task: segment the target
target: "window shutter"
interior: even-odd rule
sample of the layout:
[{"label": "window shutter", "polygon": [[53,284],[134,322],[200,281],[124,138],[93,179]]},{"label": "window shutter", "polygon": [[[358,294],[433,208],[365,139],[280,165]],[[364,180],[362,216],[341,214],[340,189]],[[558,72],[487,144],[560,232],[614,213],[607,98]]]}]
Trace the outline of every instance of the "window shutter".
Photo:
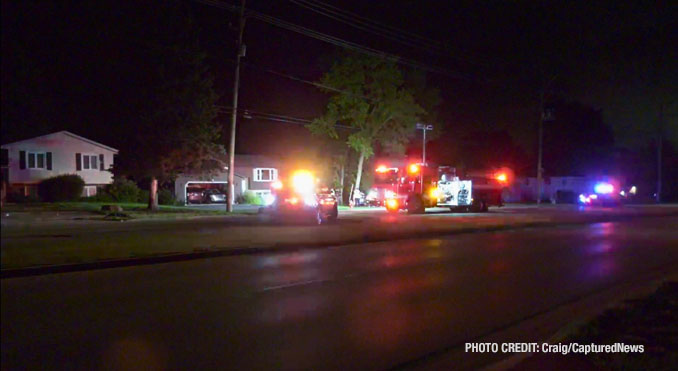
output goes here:
[{"label": "window shutter", "polygon": [[46,169],[48,170],[52,170],[52,152],[46,152]]},{"label": "window shutter", "polygon": [[80,171],[82,170],[82,166],[81,155],[80,153],[76,153],[75,155],[76,167],[76,171]]},{"label": "window shutter", "polygon": [[26,169],[26,152],[24,151],[20,151],[19,153],[20,169]]},{"label": "window shutter", "polygon": [[103,171],[105,170],[104,163],[104,156],[103,154],[99,154],[99,162],[100,170]]}]

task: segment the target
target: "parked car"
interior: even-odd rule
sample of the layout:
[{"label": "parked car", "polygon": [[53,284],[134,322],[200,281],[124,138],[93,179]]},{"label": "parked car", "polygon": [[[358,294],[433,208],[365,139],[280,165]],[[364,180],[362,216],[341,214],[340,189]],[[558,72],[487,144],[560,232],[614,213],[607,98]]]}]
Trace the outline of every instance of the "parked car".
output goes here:
[{"label": "parked car", "polygon": [[209,189],[204,191],[203,195],[203,199],[205,203],[225,203],[226,201],[226,194],[219,190],[215,189]]},{"label": "parked car", "polygon": [[189,188],[188,187],[186,196],[187,198],[187,203],[195,204],[198,203],[203,203],[204,201],[204,189],[198,188]]}]

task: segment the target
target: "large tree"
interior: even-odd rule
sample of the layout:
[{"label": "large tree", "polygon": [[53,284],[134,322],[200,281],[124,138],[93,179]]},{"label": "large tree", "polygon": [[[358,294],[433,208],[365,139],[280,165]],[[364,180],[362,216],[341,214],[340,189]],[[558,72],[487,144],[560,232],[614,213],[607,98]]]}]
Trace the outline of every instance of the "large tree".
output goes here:
[{"label": "large tree", "polygon": [[146,68],[138,83],[142,85],[137,93],[138,117],[128,124],[121,126],[130,133],[114,169],[115,174],[130,175],[138,180],[150,178],[149,208],[153,210],[158,208],[157,189],[158,181],[172,180],[179,172],[204,172],[224,168],[225,154],[223,147],[217,144],[221,131],[221,126],[217,121],[216,95],[213,89],[213,79],[205,63],[206,56],[199,47],[195,31],[190,19],[176,13],[177,9],[169,8],[160,20],[142,55]]},{"label": "large tree", "polygon": [[323,89],[331,95],[325,114],[307,126],[315,134],[325,135],[339,140],[336,124],[348,125],[352,130],[346,139],[346,144],[359,155],[354,190],[360,187],[363,165],[366,159],[374,154],[375,145],[379,144],[391,152],[402,152],[419,118],[427,112],[417,103],[411,90],[407,86],[402,73],[394,63],[377,57],[358,55],[347,55],[338,60],[321,79],[319,83],[329,88]]}]

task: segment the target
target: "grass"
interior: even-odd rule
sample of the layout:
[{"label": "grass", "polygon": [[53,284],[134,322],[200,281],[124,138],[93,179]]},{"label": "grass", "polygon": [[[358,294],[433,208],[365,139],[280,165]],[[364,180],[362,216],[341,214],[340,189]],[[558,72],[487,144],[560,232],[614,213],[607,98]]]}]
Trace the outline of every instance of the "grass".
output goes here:
[{"label": "grass", "polygon": [[673,369],[678,363],[678,282],[666,282],[657,291],[648,297],[639,300],[627,301],[622,306],[607,311],[583,327],[579,328],[575,333],[566,339],[563,343],[596,344],[608,344],[623,343],[629,345],[644,345],[645,353],[589,353],[588,358],[598,367],[602,369],[622,369],[626,370],[641,369]]},{"label": "grass", "polygon": [[[122,207],[124,213],[133,218],[142,217],[140,218],[172,216],[229,215],[225,210],[200,210],[184,206],[166,205],[159,205],[159,211],[149,211],[146,203],[112,202],[57,202],[55,203],[37,203],[15,204],[8,204],[3,207],[3,212],[25,212],[30,213],[53,212],[80,212],[91,213],[95,215],[105,215],[109,213],[100,209],[105,205],[118,205]],[[237,210],[233,212],[239,214],[252,213],[250,212]]]}]

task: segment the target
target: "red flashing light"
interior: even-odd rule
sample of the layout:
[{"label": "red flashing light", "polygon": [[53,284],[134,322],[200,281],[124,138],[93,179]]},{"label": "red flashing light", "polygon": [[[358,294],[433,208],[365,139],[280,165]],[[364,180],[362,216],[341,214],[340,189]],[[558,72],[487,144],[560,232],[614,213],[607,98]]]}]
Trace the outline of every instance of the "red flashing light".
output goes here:
[{"label": "red flashing light", "polygon": [[388,168],[384,165],[380,165],[376,168],[376,172],[383,173],[388,171]]},{"label": "red flashing light", "polygon": [[387,199],[386,202],[386,208],[392,210],[394,210],[398,208],[398,200],[394,199]]},{"label": "red flashing light", "polygon": [[409,164],[408,171],[409,173],[414,174],[418,173],[420,169],[418,165],[416,164],[411,164],[410,166]]}]

